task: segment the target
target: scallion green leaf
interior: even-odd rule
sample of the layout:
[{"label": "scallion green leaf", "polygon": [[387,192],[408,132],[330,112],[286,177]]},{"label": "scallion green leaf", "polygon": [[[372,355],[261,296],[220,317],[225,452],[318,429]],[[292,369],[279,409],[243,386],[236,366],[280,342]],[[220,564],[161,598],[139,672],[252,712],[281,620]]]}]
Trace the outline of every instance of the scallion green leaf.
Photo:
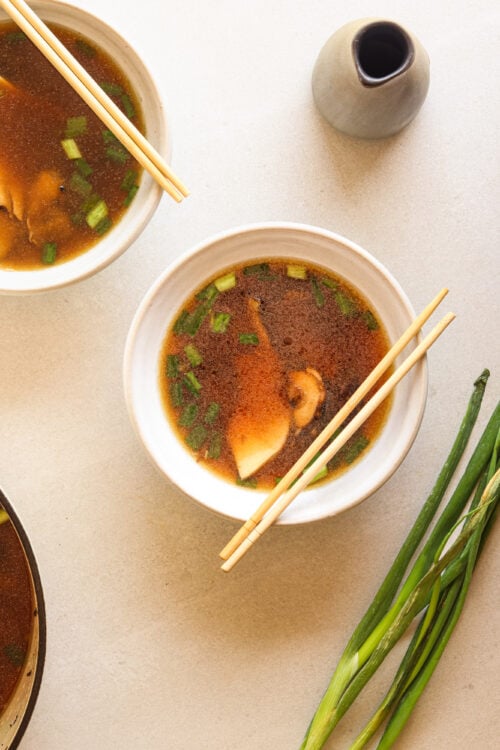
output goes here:
[{"label": "scallion green leaf", "polygon": [[238,337],[239,342],[244,345],[250,345],[257,346],[259,343],[258,335],[255,333],[240,333]]}]

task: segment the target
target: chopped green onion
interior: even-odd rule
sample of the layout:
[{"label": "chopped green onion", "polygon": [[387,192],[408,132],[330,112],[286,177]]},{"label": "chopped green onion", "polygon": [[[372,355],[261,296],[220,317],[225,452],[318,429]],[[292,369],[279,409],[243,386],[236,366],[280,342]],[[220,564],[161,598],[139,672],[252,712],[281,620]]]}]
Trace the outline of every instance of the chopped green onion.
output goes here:
[{"label": "chopped green onion", "polygon": [[131,188],[135,186],[138,176],[136,170],[129,169],[125,174],[121,183],[120,188],[125,192],[129,192]]},{"label": "chopped green onion", "polygon": [[317,307],[322,308],[325,303],[325,298],[317,281],[314,277],[311,280],[312,290],[313,296]]},{"label": "chopped green onion", "polygon": [[188,434],[185,439],[186,443],[195,451],[200,450],[204,443],[206,439],[207,435],[207,431],[205,427],[200,424],[196,424],[191,430]]},{"label": "chopped green onion", "polygon": [[134,106],[130,97],[127,93],[123,93],[120,97],[124,112],[127,117],[131,120],[135,115],[135,110]]},{"label": "chopped green onion", "polygon": [[185,333],[185,326],[189,318],[189,314],[187,310],[183,309],[174,324],[173,329],[174,333],[179,334]]},{"label": "chopped green onion", "polygon": [[196,395],[198,395],[202,387],[201,383],[198,380],[195,374],[191,370],[185,374],[183,382],[187,387],[190,391]]},{"label": "chopped green onion", "polygon": [[205,303],[198,305],[188,316],[184,323],[184,332],[192,336],[195,336],[209,311],[209,306]]},{"label": "chopped green onion", "polygon": [[240,343],[244,345],[254,345],[254,346],[259,344],[259,340],[257,334],[253,333],[240,333],[238,337]]},{"label": "chopped green onion", "polygon": [[71,160],[77,159],[81,159],[82,157],[81,153],[77,144],[75,140],[71,138],[66,138],[61,141],[61,144],[65,152],[67,157]]},{"label": "chopped green onion", "polygon": [[69,182],[69,188],[75,192],[85,197],[89,196],[92,191],[92,185],[85,178],[80,172],[76,171],[72,175]]},{"label": "chopped green onion", "polygon": [[344,460],[348,465],[354,462],[365,448],[367,447],[370,441],[367,437],[362,434],[358,436],[356,436],[354,440],[348,442],[343,452],[343,456]]},{"label": "chopped green onion", "polygon": [[121,96],[124,92],[123,88],[118,84],[110,82],[105,82],[100,84],[101,88],[110,96]]},{"label": "chopped green onion", "polygon": [[213,424],[216,420],[218,416],[220,409],[220,405],[215,402],[211,402],[207,408],[204,417],[204,422],[208,424]]},{"label": "chopped green onion", "polygon": [[181,382],[174,382],[170,384],[169,392],[171,403],[174,408],[180,407],[184,402],[183,386]]},{"label": "chopped green onion", "polygon": [[102,235],[106,233],[112,226],[112,222],[109,216],[107,216],[99,222],[95,227],[95,230],[98,235]]},{"label": "chopped green onion", "polygon": [[211,435],[208,448],[207,457],[211,459],[219,459],[221,454],[222,444],[222,438],[220,433],[215,433]]},{"label": "chopped green onion", "polygon": [[199,366],[203,360],[202,356],[198,350],[193,344],[189,343],[184,347],[184,351],[190,363],[193,367]]},{"label": "chopped green onion", "polygon": [[357,310],[356,304],[352,298],[338,290],[334,292],[334,296],[338,306],[339,306],[340,310],[345,317],[352,317],[356,314]]},{"label": "chopped green onion", "polygon": [[185,406],[182,411],[179,420],[179,426],[184,427],[191,427],[195,421],[198,413],[198,408],[197,404],[191,403]]},{"label": "chopped green onion", "polygon": [[272,278],[272,274],[268,263],[260,263],[249,266],[246,266],[243,270],[243,274],[247,276],[253,275],[258,277],[260,279],[265,279]]},{"label": "chopped green onion", "polygon": [[119,141],[112,131],[108,129],[103,129],[102,132],[102,138],[105,144],[113,144],[115,145],[120,143]]},{"label": "chopped green onion", "polygon": [[125,164],[128,159],[129,161],[130,155],[127,150],[121,146],[108,146],[105,151],[106,156],[112,161],[118,164]]},{"label": "chopped green onion", "polygon": [[219,278],[214,281],[214,284],[218,291],[221,292],[227,291],[232,288],[236,286],[236,276],[234,272],[231,272]]},{"label": "chopped green onion", "polygon": [[52,264],[55,262],[57,253],[57,247],[56,243],[49,242],[44,244],[42,251],[42,262],[45,264]]},{"label": "chopped green onion", "polygon": [[211,329],[214,333],[225,333],[229,324],[231,317],[230,313],[221,312],[217,312],[212,315],[210,323]]},{"label": "chopped green onion", "polygon": [[66,122],[65,137],[67,139],[72,139],[85,133],[87,129],[87,118],[84,114],[79,116],[69,117]]},{"label": "chopped green onion", "polygon": [[22,666],[24,662],[26,654],[25,650],[21,645],[14,643],[10,643],[5,645],[3,651],[4,654],[8,660],[13,666],[18,668]]},{"label": "chopped green onion", "polygon": [[133,200],[139,189],[139,185],[136,184],[131,187],[128,193],[123,202],[123,205],[127,207],[131,204]]},{"label": "chopped green onion", "polygon": [[176,378],[179,374],[179,357],[174,354],[168,354],[166,362],[166,373],[168,378],[172,379]]},{"label": "chopped green onion", "polygon": [[86,56],[90,58],[95,57],[96,53],[96,49],[84,40],[78,37],[75,41],[75,45],[79,51],[80,51]]},{"label": "chopped green onion", "polygon": [[380,327],[376,318],[370,310],[365,310],[362,316],[369,330],[376,330]]},{"label": "chopped green onion", "polygon": [[325,277],[321,279],[321,283],[329,288],[335,291],[338,287],[338,283],[330,278]]},{"label": "chopped green onion", "polygon": [[213,302],[219,293],[215,285],[212,283],[200,290],[195,296],[197,300],[205,300],[209,302]]},{"label": "chopped green onion", "polygon": [[75,160],[75,164],[79,172],[85,177],[87,177],[91,175],[93,171],[92,167],[88,163],[83,157],[79,159]]},{"label": "chopped green onion", "polygon": [[90,209],[86,216],[86,221],[90,228],[96,228],[99,223],[106,217],[108,213],[108,209],[105,201],[101,199]]},{"label": "chopped green onion", "polygon": [[311,484],[315,483],[320,480],[324,478],[328,475],[328,470],[327,466],[324,466],[313,478],[310,483]]},{"label": "chopped green onion", "polygon": [[292,264],[287,264],[287,276],[291,278],[303,280],[307,278],[307,271],[306,267],[300,265]]},{"label": "chopped green onion", "polygon": [[21,31],[14,31],[9,33],[5,36],[5,40],[11,44],[15,44],[27,40],[27,37],[25,33]]},{"label": "chopped green onion", "polygon": [[237,485],[243,487],[254,489],[257,487],[257,480],[254,478],[250,478],[242,479],[239,477],[237,477],[236,482]]}]

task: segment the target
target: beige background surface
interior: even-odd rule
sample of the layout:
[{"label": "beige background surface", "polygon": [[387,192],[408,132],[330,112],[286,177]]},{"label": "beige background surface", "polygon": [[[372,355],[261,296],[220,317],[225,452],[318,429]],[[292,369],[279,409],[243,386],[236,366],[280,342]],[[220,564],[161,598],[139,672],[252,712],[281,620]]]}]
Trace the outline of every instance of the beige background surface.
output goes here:
[{"label": "beige background surface", "polygon": [[[110,22],[144,55],[162,92],[173,135],[173,166],[192,189],[192,196],[179,207],[165,196],[150,224],[128,253],[106,270],[80,285],[37,297],[0,299],[0,455],[1,485],[23,519],[38,557],[45,588],[48,619],[48,651],[42,691],[21,750],[152,750],[291,750],[297,748],[346,640],[365,609],[431,487],[452,440],[473,382],[485,366],[492,372],[476,436],[500,395],[499,312],[499,81],[500,7],[492,0],[391,1],[281,0],[213,0],[206,2],[81,0],[80,4]],[[344,515],[304,527],[274,528],[230,575],[220,573],[217,554],[237,524],[209,514],[169,485],[153,468],[133,432],[125,410],[121,376],[123,345],[133,313],[146,290],[168,263],[208,235],[239,224],[266,220],[290,220],[320,225],[351,238],[378,257],[401,282],[416,309],[421,309],[443,284],[451,288],[446,308],[455,310],[458,319],[429,355],[429,398],[423,424],[413,448],[397,474],[369,500]],[[431,57],[431,88],[418,118],[401,134],[383,142],[355,142],[332,131],[313,108],[309,80],[317,53],[332,31],[348,20],[373,14],[402,22],[416,33]],[[406,750],[491,750],[499,734],[499,528],[495,530],[483,555],[462,617],[440,665],[397,746]],[[383,689],[383,680],[374,681],[338,728],[328,748],[347,748]]]}]

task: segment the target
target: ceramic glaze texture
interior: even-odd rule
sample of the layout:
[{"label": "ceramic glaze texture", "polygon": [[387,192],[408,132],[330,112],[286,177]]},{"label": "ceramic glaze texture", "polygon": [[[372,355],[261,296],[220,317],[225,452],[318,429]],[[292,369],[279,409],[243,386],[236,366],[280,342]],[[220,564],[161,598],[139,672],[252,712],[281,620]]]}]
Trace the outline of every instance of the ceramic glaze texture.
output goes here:
[{"label": "ceramic glaze texture", "polygon": [[415,116],[424,102],[429,86],[429,57],[418,40],[410,31],[391,21],[367,18],[350,22],[335,32],[328,40],[320,52],[313,71],[312,80],[313,96],[318,109],[331,125],[340,131],[352,136],[369,139],[383,138],[394,134],[406,126]]}]

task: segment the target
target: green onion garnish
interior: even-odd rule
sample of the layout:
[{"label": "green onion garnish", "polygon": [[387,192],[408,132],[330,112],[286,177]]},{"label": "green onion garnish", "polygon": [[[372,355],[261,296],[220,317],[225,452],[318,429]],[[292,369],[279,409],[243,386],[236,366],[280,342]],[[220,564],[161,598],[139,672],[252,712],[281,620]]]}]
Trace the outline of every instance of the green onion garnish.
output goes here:
[{"label": "green onion garnish", "polygon": [[104,200],[100,199],[88,212],[86,216],[86,221],[90,228],[96,228],[101,221],[106,218],[108,213],[108,209],[106,204]]},{"label": "green onion garnish", "polygon": [[321,283],[329,288],[335,291],[338,287],[338,283],[330,278],[325,277],[321,279]]},{"label": "green onion garnish", "polygon": [[243,274],[247,276],[256,276],[260,279],[265,279],[272,278],[272,274],[268,263],[259,263],[250,266],[246,266],[243,270]]},{"label": "green onion garnish", "polygon": [[291,278],[303,280],[307,278],[307,271],[306,267],[294,264],[287,264],[287,276]]},{"label": "green onion garnish", "polygon": [[225,333],[229,324],[231,317],[230,313],[221,312],[217,312],[212,315],[210,323],[211,329],[214,333]]},{"label": "green onion garnish", "polygon": [[253,345],[255,346],[259,344],[259,340],[257,334],[253,333],[240,333],[238,337],[240,343],[244,345]]},{"label": "green onion garnish", "polygon": [[243,487],[254,489],[257,487],[257,480],[254,478],[250,478],[242,479],[239,477],[237,477],[236,482],[237,485]]},{"label": "green onion garnish", "polygon": [[196,424],[191,430],[188,434],[185,439],[186,443],[194,450],[196,451],[200,450],[207,437],[207,431],[205,427],[200,424]]},{"label": "green onion garnish", "polygon": [[169,392],[170,394],[170,399],[173,407],[176,408],[180,407],[184,402],[183,386],[181,382],[176,381],[170,384]]},{"label": "green onion garnish", "polygon": [[195,421],[198,413],[198,407],[195,403],[191,403],[186,405],[183,409],[179,418],[179,426],[184,427],[191,427]]},{"label": "green onion garnish", "polygon": [[312,289],[313,296],[317,307],[322,308],[325,303],[325,298],[321,289],[316,279],[312,277],[311,281]]},{"label": "green onion garnish", "polygon": [[84,134],[87,129],[87,118],[85,115],[68,117],[66,124],[65,135],[65,139],[71,139]]},{"label": "green onion garnish", "polygon": [[135,196],[139,189],[139,185],[136,184],[131,187],[128,193],[123,202],[123,205],[127,207],[131,204]]},{"label": "green onion garnish", "polygon": [[138,175],[136,171],[130,169],[126,171],[126,172],[120,185],[120,189],[125,192],[129,192],[132,187],[136,184]]},{"label": "green onion garnish", "polygon": [[195,374],[191,370],[185,374],[183,381],[189,390],[197,396],[202,388],[201,384],[198,380]]},{"label": "green onion garnish", "polygon": [[120,146],[108,146],[105,151],[106,156],[112,161],[118,164],[125,164],[128,159],[129,161],[130,155],[126,149]]},{"label": "green onion garnish", "polygon": [[221,292],[227,291],[232,288],[236,286],[236,276],[234,272],[231,272],[219,278],[214,281],[214,284],[218,291]]},{"label": "green onion garnish", "polygon": [[215,402],[211,402],[207,408],[204,417],[204,422],[208,424],[213,424],[216,420],[218,416],[220,409],[220,405]]},{"label": "green onion garnish", "polygon": [[72,160],[77,159],[81,159],[82,155],[76,142],[73,138],[66,138],[61,141],[61,144],[65,152],[68,159]]},{"label": "green onion garnish", "polygon": [[179,374],[179,359],[177,355],[173,354],[168,354],[166,362],[166,373],[168,378],[172,379],[176,378]]},{"label": "green onion garnish", "polygon": [[101,88],[110,96],[121,96],[124,92],[123,88],[118,84],[110,82],[105,82],[100,84]]},{"label": "green onion garnish", "polygon": [[75,45],[79,51],[89,58],[93,57],[97,54],[95,48],[88,43],[84,40],[80,38],[75,40]]},{"label": "green onion garnish", "polygon": [[189,314],[187,310],[183,309],[174,324],[173,329],[174,333],[179,334],[185,333],[185,326],[189,318]]},{"label": "green onion garnish", "polygon": [[205,287],[196,294],[195,297],[198,300],[204,300],[213,302],[219,293],[216,286],[212,283]]},{"label": "green onion garnish", "polygon": [[357,308],[356,304],[353,299],[349,297],[340,291],[338,290],[334,292],[334,296],[338,306],[339,306],[340,310],[345,317],[353,317],[357,312]]},{"label": "green onion garnish", "polygon": [[193,344],[189,343],[184,347],[184,351],[190,363],[193,367],[199,366],[203,360],[202,356],[198,350]]},{"label": "green onion garnish", "polygon": [[55,262],[57,253],[57,247],[56,243],[49,242],[44,244],[42,251],[42,262],[45,264],[52,264]]},{"label": "green onion garnish", "polygon": [[106,233],[112,226],[112,221],[108,215],[95,226],[95,230],[98,235],[102,235]]},{"label": "green onion garnish", "polygon": [[91,183],[87,181],[83,175],[79,172],[75,171],[72,175],[69,182],[69,188],[75,192],[85,197],[89,196],[92,191],[92,187]]},{"label": "green onion garnish", "polygon": [[93,170],[92,168],[84,158],[79,159],[75,160],[75,164],[78,170],[83,177],[88,177],[92,174]]},{"label": "green onion garnish", "polygon": [[211,435],[208,448],[207,457],[211,459],[219,459],[221,454],[222,442],[222,438],[220,433],[215,433]]},{"label": "green onion garnish", "polygon": [[129,95],[124,92],[120,97],[124,112],[127,117],[131,120],[135,115],[135,109],[131,99]]},{"label": "green onion garnish", "polygon": [[367,310],[363,312],[362,316],[369,330],[377,330],[379,327],[378,321],[370,310]]},{"label": "green onion garnish", "polygon": [[352,464],[361,453],[368,445],[370,441],[367,437],[362,434],[360,434],[347,444],[343,452],[343,460],[348,464]]}]

